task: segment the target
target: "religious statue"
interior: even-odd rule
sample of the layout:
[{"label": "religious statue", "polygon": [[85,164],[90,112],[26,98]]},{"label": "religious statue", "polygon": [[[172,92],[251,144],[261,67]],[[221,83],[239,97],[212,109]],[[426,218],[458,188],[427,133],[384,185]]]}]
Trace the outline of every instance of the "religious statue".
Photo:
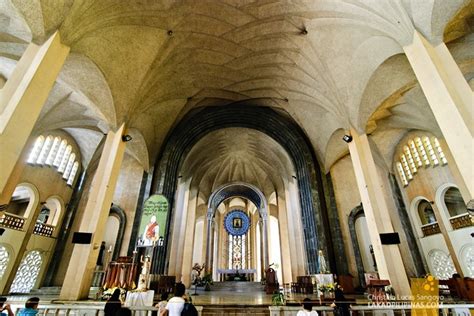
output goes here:
[{"label": "religious statue", "polygon": [[145,227],[142,238],[143,242],[143,246],[152,246],[159,238],[159,234],[160,228],[157,222],[156,221],[156,216],[154,215],[150,217],[150,221]]},{"label": "religious statue", "polygon": [[330,273],[329,269],[327,265],[326,260],[325,258],[322,250],[319,250],[318,253],[318,261],[319,265],[320,273],[325,274]]},{"label": "religious statue", "polygon": [[149,280],[151,268],[151,264],[150,257],[146,255],[144,259],[142,255],[140,261],[142,264],[142,266],[139,278],[137,290],[140,291],[146,291],[148,290]]}]

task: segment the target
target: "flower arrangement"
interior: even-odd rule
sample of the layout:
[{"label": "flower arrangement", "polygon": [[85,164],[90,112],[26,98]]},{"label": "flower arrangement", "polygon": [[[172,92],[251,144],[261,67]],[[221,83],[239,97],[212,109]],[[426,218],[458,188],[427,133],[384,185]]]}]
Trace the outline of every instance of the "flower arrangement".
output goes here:
[{"label": "flower arrangement", "polygon": [[334,292],[336,288],[337,284],[335,283],[329,283],[327,284],[318,284],[318,290],[324,293],[329,292]]}]

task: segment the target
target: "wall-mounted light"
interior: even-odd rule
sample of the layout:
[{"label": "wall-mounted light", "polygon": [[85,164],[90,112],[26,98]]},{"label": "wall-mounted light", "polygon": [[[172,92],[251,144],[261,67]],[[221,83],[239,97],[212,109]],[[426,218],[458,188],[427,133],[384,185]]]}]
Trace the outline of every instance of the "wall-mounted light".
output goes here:
[{"label": "wall-mounted light", "polygon": [[353,139],[351,135],[346,135],[348,134],[344,135],[342,138],[344,142],[345,141],[346,143],[350,143]]},{"label": "wall-mounted light", "polygon": [[132,137],[130,135],[126,134],[127,135],[122,135],[122,141],[124,142],[128,142],[132,140]]}]

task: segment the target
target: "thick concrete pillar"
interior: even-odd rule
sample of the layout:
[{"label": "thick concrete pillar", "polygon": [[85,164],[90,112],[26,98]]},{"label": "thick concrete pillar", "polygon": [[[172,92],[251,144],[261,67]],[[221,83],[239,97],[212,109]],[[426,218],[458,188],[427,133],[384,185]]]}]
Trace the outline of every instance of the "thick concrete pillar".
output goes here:
[{"label": "thick concrete pillar", "polygon": [[[432,202],[432,208],[434,213],[436,217],[439,228],[447,247],[455,268],[457,272],[458,273],[463,277],[465,276],[464,275],[457,253],[449,236],[447,227],[446,227],[445,223],[446,223],[441,212],[441,211],[436,204],[437,203]],[[449,224],[449,220],[448,218],[448,222]]]},{"label": "thick concrete pillar", "polygon": [[87,298],[92,281],[92,277],[99,251],[99,246],[103,238],[106,223],[120,170],[125,148],[125,144],[122,140],[122,136],[124,132],[124,124],[115,132],[110,131],[107,136],[97,170],[92,181],[87,203],[86,204],[83,217],[79,227],[79,231],[92,233],[92,240],[90,244],[75,244],[60,295],[60,299],[65,300],[77,300]]},{"label": "thick concrete pillar", "polygon": [[288,226],[287,215],[284,198],[278,196],[277,204],[278,208],[278,218],[280,230],[280,242],[281,252],[283,283],[292,283],[292,274],[291,251],[289,239],[289,231]]},{"label": "thick concrete pillar", "polygon": [[182,258],[181,270],[182,278],[182,282],[187,286],[185,287],[190,287],[192,282],[191,278],[192,266],[194,265],[193,258],[193,252],[195,241],[194,242],[195,233],[195,229],[196,223],[195,219],[197,208],[198,199],[197,196],[197,189],[192,189],[189,200],[185,230],[183,234],[184,239],[184,243],[183,250],[181,254]]},{"label": "thick concrete pillar", "polygon": [[213,243],[213,229],[212,225],[213,221],[213,217],[214,213],[212,208],[209,208],[207,212],[206,221],[206,253],[205,270],[206,274],[212,272],[212,263]]},{"label": "thick concrete pillar", "polygon": [[387,188],[384,188],[377,171],[368,140],[367,135],[358,135],[356,131],[352,129],[351,133],[353,140],[349,144],[350,153],[354,168],[355,175],[361,198],[369,230],[370,239],[373,247],[379,275],[381,279],[389,279],[397,294],[402,295],[406,295],[410,294],[410,287],[398,245],[381,245],[380,233],[391,233],[395,231],[390,220],[388,204],[385,198]]},{"label": "thick concrete pillar", "polygon": [[472,156],[474,152],[474,143],[473,139],[474,133],[473,93],[449,51],[444,43],[434,46],[415,30],[412,43],[403,48],[413,70],[427,99],[429,104],[451,152],[459,172],[460,180],[459,187],[466,203],[474,197],[474,169],[472,161]]},{"label": "thick concrete pillar", "polygon": [[[16,179],[12,173],[17,162],[36,122],[66,58],[70,48],[60,43],[60,33],[56,32],[41,46],[31,43],[18,62],[13,73],[0,91],[0,146],[2,153],[0,157],[0,205],[7,204],[13,191],[4,189],[10,177]],[[15,170],[18,178],[22,170]]]}]

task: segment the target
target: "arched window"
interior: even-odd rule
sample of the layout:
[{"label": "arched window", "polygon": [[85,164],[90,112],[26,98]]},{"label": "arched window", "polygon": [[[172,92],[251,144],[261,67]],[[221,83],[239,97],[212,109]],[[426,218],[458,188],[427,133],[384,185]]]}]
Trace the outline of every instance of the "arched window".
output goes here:
[{"label": "arched window", "polygon": [[51,148],[45,162],[45,164],[51,166],[53,163],[58,151],[60,144],[61,140],[59,137],[55,137]]},{"label": "arched window", "polygon": [[0,279],[2,279],[8,265],[9,259],[9,254],[6,248],[5,247],[0,245]]},{"label": "arched window", "polygon": [[53,137],[51,136],[47,136],[40,153],[36,162],[38,164],[44,164],[48,154],[51,148],[53,140]]},{"label": "arched window", "polygon": [[67,181],[67,185],[68,185],[72,186],[74,182],[79,166],[79,162],[76,161],[73,166],[71,172]]},{"label": "arched window", "polygon": [[438,140],[436,137],[429,138],[427,135],[422,137],[416,137],[408,141],[406,145],[404,145],[398,162],[396,162],[396,167],[400,177],[400,179],[404,186],[407,186],[413,178],[413,175],[417,174],[419,168],[432,166],[434,167],[439,165],[440,159],[443,166],[447,164],[447,160]]},{"label": "arched window", "polygon": [[437,250],[432,250],[429,254],[431,269],[432,274],[438,279],[443,280],[449,279],[456,271],[452,262],[451,258],[444,252],[442,250],[436,249]]},{"label": "arched window", "polygon": [[418,208],[418,212],[422,225],[432,224],[437,222],[434,212],[431,205],[428,201],[424,200],[419,203]]},{"label": "arched window", "polygon": [[58,151],[54,159],[53,166],[57,168],[58,168],[61,162],[67,146],[67,142],[66,140],[62,140],[59,147]]},{"label": "arched window", "polygon": [[444,196],[444,201],[446,205],[450,217],[453,217],[467,213],[467,209],[463,199],[461,193],[458,188],[450,187],[446,192]]},{"label": "arched window", "polygon": [[35,250],[28,252],[22,261],[13,281],[10,290],[11,293],[29,293],[35,284],[41,268],[42,262],[42,258],[39,251]]},{"label": "arched window", "polygon": [[60,164],[58,168],[58,172],[63,173],[65,170],[70,156],[72,151],[72,146],[70,145],[69,144],[66,148],[65,152],[63,156]]},{"label": "arched window", "polygon": [[68,179],[72,169],[74,163],[75,157],[76,156],[73,152],[70,156],[67,164],[63,175],[63,179]]},{"label": "arched window", "polygon": [[34,164],[38,158],[38,157],[43,146],[44,140],[45,139],[43,136],[39,136],[36,140],[33,148],[27,160],[27,164],[28,163]]},{"label": "arched window", "polygon": [[[461,258],[467,270],[467,274],[466,277],[474,278],[474,246],[472,245],[471,245],[463,247],[461,254]],[[1,273],[0,276],[1,278]]]}]

